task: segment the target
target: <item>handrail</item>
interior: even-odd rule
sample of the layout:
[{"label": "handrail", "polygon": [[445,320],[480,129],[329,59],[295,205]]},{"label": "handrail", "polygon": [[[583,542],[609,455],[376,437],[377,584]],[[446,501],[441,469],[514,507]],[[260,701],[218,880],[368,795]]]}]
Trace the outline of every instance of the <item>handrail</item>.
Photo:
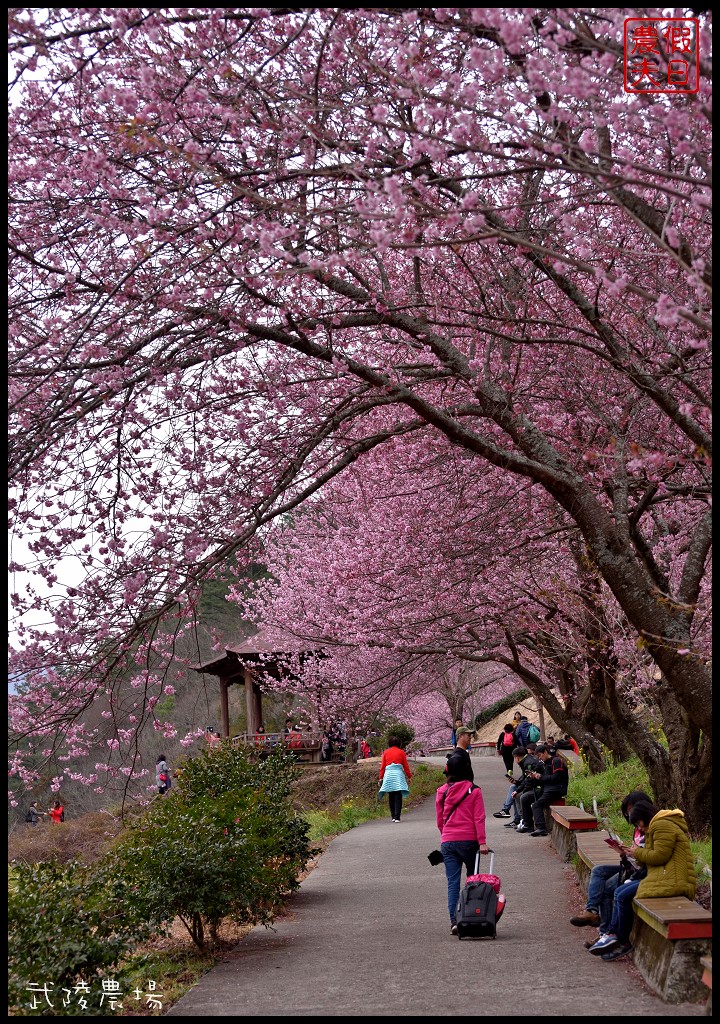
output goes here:
[{"label": "handrail", "polygon": [[255,746],[276,746],[281,745],[293,749],[308,749],[321,746],[322,734],[315,732],[271,733],[246,733],[237,734],[231,738],[233,743]]}]

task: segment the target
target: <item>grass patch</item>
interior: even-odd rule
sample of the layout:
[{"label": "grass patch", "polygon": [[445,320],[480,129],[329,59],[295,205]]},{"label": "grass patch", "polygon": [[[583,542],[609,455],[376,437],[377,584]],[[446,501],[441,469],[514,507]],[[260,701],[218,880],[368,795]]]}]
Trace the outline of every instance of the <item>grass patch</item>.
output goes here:
[{"label": "grass patch", "polygon": [[[638,758],[632,758],[620,764],[611,766],[602,773],[591,775],[586,767],[580,764],[572,766],[566,803],[577,806],[582,802],[586,811],[593,812],[593,799],[597,803],[599,827],[611,830],[620,836],[626,843],[631,843],[634,829],[622,816],[620,808],[622,800],[631,790],[642,790],[652,795],[647,774]],[[699,883],[710,880],[712,865],[712,839],[710,835],[697,841],[690,839],[695,860]]]},{"label": "grass patch", "polygon": [[181,947],[174,949],[153,950],[136,955],[128,963],[128,981],[124,989],[123,1008],[124,1012],[118,1015],[133,1015],[160,1016],[177,1001],[206,973],[218,962],[219,950],[213,949],[204,954],[192,946]]},{"label": "grass patch", "polygon": [[[389,813],[387,800],[376,795],[357,795],[342,801],[339,808],[331,811],[326,809],[305,809],[302,814],[310,829],[309,838],[311,842],[319,842],[343,833],[366,821],[386,817]],[[441,769],[422,763],[418,763],[412,767],[413,775],[409,785],[409,796],[404,802],[404,809],[408,809],[436,792],[437,788],[444,783],[445,777]],[[372,781],[373,789],[377,780]]]}]

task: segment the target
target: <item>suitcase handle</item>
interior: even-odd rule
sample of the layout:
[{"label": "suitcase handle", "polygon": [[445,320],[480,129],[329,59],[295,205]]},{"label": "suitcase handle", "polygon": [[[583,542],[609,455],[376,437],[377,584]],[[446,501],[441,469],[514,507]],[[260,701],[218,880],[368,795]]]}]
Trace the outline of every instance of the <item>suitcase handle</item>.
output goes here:
[{"label": "suitcase handle", "polygon": [[[490,862],[488,874],[493,874],[494,856],[494,850],[490,849],[489,848],[488,852],[490,856]],[[479,849],[476,855],[474,875],[479,873],[480,854],[481,856]]]}]

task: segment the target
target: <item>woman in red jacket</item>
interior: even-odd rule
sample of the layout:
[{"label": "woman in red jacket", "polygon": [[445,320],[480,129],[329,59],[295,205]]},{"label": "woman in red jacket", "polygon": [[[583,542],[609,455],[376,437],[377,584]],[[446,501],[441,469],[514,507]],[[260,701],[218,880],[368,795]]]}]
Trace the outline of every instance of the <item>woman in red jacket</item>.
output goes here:
[{"label": "woman in red jacket", "polygon": [[452,934],[457,934],[456,914],[463,864],[468,875],[474,872],[476,853],[486,854],[490,851],[486,843],[485,822],[485,810],[481,789],[466,780],[458,780],[450,774],[446,783],[436,791],[436,821],[441,834],[441,847],[447,879],[448,891],[448,905]]},{"label": "woman in red jacket", "polygon": [[57,824],[64,821],[64,808],[59,799],[56,799],[54,805],[48,812],[52,822]]},{"label": "woman in red jacket", "polygon": [[388,793],[391,821],[400,822],[403,796],[409,795],[408,784],[412,776],[405,752],[400,746],[398,739],[391,735],[388,739],[389,746],[382,754],[379,778],[382,784],[378,793]]}]

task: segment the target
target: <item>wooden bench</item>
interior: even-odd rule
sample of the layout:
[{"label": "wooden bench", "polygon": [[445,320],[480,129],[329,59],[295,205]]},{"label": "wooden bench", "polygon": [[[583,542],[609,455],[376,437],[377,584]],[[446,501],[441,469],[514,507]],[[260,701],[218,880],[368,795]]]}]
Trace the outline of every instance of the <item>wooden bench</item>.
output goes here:
[{"label": "wooden bench", "polygon": [[704,996],[702,958],[711,952],[712,913],[684,896],[663,898],[636,898],[633,903],[635,918],[631,938],[634,948],[633,958],[636,966],[650,987],[669,1003],[700,1000]]},{"label": "wooden bench", "polygon": [[552,819],[552,843],[563,860],[569,862],[577,851],[577,834],[597,830],[597,817],[575,806],[556,806],[549,807]]},{"label": "wooden bench", "polygon": [[576,867],[579,885],[583,893],[587,898],[590,874],[594,866],[601,864],[615,864],[620,865],[620,854],[618,850],[608,845],[604,840],[610,836],[608,832],[604,830],[581,832],[576,835],[576,844],[577,860]]}]

